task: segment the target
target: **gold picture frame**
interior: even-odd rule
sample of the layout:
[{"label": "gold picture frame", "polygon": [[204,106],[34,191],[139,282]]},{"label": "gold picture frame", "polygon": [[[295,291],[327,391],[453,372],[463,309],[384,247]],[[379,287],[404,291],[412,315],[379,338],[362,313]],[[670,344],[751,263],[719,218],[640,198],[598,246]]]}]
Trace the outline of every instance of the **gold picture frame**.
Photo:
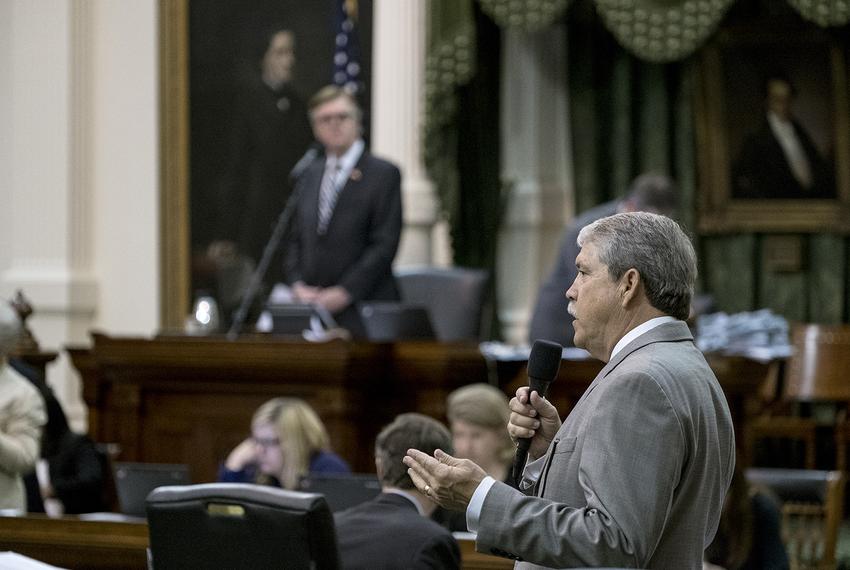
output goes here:
[{"label": "gold picture frame", "polygon": [[[702,234],[746,232],[825,232],[846,233],[850,231],[850,121],[848,117],[847,72],[844,49],[822,30],[816,29],[791,36],[775,33],[720,33],[712,44],[703,49],[698,64],[695,109],[699,179],[698,226]],[[811,139],[820,143],[817,148],[826,150],[821,158],[828,167],[831,185],[822,197],[808,199],[805,195],[773,197],[766,195],[748,196],[739,191],[739,164],[745,156],[768,160],[769,152],[748,152],[745,148],[757,139],[755,132],[767,128],[763,82],[778,70],[782,72],[794,93],[808,89],[805,96],[797,95],[791,110],[796,112],[797,103],[804,103],[804,116],[795,119],[796,123],[812,129]]]},{"label": "gold picture frame", "polygon": [[185,316],[189,312],[190,292],[189,237],[190,233],[189,198],[189,149],[188,0],[160,0],[159,7],[160,35],[160,178],[160,289],[161,293],[160,312],[160,324],[163,329],[176,329],[181,327]]}]

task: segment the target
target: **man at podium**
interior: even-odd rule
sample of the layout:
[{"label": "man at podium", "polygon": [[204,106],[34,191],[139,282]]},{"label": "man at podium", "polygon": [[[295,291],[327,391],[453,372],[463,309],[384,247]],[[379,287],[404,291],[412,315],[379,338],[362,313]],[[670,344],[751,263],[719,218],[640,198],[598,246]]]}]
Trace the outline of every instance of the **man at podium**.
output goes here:
[{"label": "man at podium", "polygon": [[392,273],[392,263],[398,247],[402,225],[401,174],[395,165],[368,153],[362,138],[361,111],[352,95],[340,87],[331,85],[321,89],[309,102],[310,118],[315,137],[324,148],[324,158],[313,162],[295,184],[299,199],[286,249],[285,273],[296,302],[319,304],[332,314],[339,325],[350,330],[355,337],[365,336],[354,304],[363,300],[399,300],[399,292]]}]

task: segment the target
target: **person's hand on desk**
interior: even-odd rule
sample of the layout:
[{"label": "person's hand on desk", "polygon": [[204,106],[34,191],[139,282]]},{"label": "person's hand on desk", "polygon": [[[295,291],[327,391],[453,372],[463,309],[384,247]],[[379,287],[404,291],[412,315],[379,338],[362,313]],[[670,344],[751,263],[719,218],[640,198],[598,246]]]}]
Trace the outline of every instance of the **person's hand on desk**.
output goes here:
[{"label": "person's hand on desk", "polygon": [[232,450],[226,459],[225,466],[229,471],[240,471],[250,464],[256,463],[257,459],[257,452],[255,440],[249,437]]},{"label": "person's hand on desk", "polygon": [[485,471],[475,463],[467,459],[457,459],[438,449],[432,457],[416,449],[409,449],[403,463],[408,466],[408,473],[418,490],[445,509],[462,511],[466,509],[477,487],[486,476]]},{"label": "person's hand on desk", "polygon": [[292,284],[292,293],[299,302],[306,303],[311,303],[316,302],[321,289],[319,287],[309,286],[300,281],[299,281]]},{"label": "person's hand on desk", "polygon": [[332,314],[338,313],[348,307],[351,302],[351,296],[347,290],[341,286],[332,286],[320,290],[315,300]]},{"label": "person's hand on desk", "polygon": [[509,403],[511,414],[507,428],[510,436],[515,442],[519,438],[533,438],[529,450],[529,460],[535,460],[544,454],[561,425],[561,421],[556,408],[551,403],[536,392],[531,392],[529,386],[523,386],[518,389],[515,396]]}]

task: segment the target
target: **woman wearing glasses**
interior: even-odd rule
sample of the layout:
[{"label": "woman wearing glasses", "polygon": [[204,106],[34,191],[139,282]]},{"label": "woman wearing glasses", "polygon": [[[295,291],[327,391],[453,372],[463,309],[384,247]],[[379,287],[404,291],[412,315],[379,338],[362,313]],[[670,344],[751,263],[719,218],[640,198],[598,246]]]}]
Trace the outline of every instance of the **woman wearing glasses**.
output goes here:
[{"label": "woman wearing glasses", "polygon": [[286,489],[299,490],[301,479],[309,473],[350,473],[350,466],[340,457],[331,451],[327,431],[314,410],[305,401],[295,398],[275,398],[260,406],[252,418],[252,436],[241,443],[230,453],[218,475],[221,482],[252,482],[279,486]]}]

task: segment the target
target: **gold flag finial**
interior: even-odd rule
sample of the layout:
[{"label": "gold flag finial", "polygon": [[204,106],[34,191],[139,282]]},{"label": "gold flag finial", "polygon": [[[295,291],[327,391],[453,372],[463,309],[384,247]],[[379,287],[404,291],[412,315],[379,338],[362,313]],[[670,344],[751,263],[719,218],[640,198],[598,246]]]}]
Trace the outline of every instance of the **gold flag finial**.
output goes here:
[{"label": "gold flag finial", "polygon": [[344,0],[344,9],[349,18],[356,22],[358,18],[358,0]]}]

